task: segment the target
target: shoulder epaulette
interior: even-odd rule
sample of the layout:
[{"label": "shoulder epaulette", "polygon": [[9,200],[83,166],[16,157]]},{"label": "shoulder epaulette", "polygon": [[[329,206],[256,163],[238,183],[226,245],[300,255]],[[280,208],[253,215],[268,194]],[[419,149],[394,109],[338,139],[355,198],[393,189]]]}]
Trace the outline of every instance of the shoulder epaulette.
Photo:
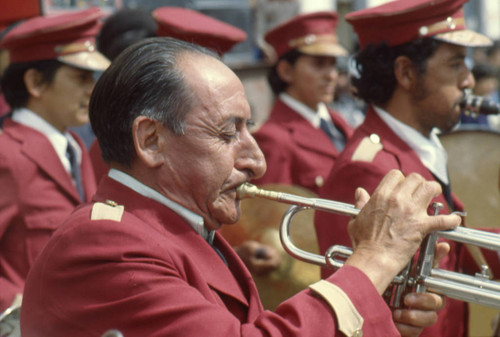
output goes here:
[{"label": "shoulder epaulette", "polygon": [[352,161],[360,161],[371,162],[379,151],[383,149],[383,146],[380,140],[380,137],[376,134],[371,134],[371,135],[363,138],[354,152],[351,158]]},{"label": "shoulder epaulette", "polygon": [[115,202],[107,199],[104,203],[100,202],[96,202],[93,206],[91,214],[91,220],[110,220],[120,222],[124,211],[124,205],[119,205]]}]

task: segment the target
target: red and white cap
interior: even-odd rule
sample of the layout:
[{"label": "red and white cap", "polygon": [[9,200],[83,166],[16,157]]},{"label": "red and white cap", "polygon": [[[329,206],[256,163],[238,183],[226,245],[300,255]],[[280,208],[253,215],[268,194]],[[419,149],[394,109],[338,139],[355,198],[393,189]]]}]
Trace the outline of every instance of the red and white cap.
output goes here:
[{"label": "red and white cap", "polygon": [[395,0],[382,5],[349,13],[344,18],[352,25],[358,37],[361,49],[371,43],[375,45],[384,42],[390,46],[394,46],[422,38],[431,37],[448,43],[470,47],[479,47],[491,45],[492,41],[484,35],[467,29],[462,5],[469,0]]},{"label": "red and white cap", "polygon": [[93,71],[103,71],[109,66],[110,62],[106,57],[97,51],[95,44],[95,39],[100,27],[100,20],[103,15],[99,8],[92,8],[87,10],[51,16],[40,16],[29,19],[19,24],[6,34],[0,43],[0,47],[9,50],[10,63],[16,63],[54,59],[72,66]]},{"label": "red and white cap", "polygon": [[338,15],[334,12],[323,11],[304,14],[296,16],[272,29],[265,34],[264,38],[274,49],[278,58],[290,51],[296,49],[305,54],[321,56],[334,56],[332,57],[344,56],[348,54],[347,50],[339,44],[336,29],[338,22]]}]

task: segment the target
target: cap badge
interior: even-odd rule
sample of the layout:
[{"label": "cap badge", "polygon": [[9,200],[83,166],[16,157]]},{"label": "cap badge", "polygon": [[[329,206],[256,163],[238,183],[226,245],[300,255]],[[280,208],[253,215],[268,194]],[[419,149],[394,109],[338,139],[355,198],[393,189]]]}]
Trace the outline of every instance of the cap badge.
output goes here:
[{"label": "cap badge", "polygon": [[445,31],[449,31],[457,29],[457,26],[461,25],[465,25],[465,19],[462,17],[455,18],[451,17],[447,17],[446,20],[440,21],[435,23],[428,26],[423,26],[419,28],[419,33],[420,37],[428,36],[429,35],[433,35],[439,32]]},{"label": "cap badge", "polygon": [[308,45],[312,44],[318,40],[318,37],[314,34],[310,34],[301,38],[297,38],[289,41],[289,46],[293,48],[300,47],[298,46]]},{"label": "cap badge", "polygon": [[427,26],[423,26],[419,28],[419,35],[422,36],[426,36],[428,34],[429,30]]},{"label": "cap badge", "polygon": [[447,17],[446,21],[448,28],[454,30],[456,28],[456,24],[453,18],[451,17]]},{"label": "cap badge", "polygon": [[77,43],[73,43],[65,45],[59,45],[54,48],[55,52],[58,54],[68,54],[85,51],[90,52],[94,52],[96,49],[95,44],[90,41],[84,41],[86,42]]},{"label": "cap badge", "polygon": [[316,40],[316,35],[312,34],[308,35],[304,38],[304,43],[307,45],[314,43]]}]

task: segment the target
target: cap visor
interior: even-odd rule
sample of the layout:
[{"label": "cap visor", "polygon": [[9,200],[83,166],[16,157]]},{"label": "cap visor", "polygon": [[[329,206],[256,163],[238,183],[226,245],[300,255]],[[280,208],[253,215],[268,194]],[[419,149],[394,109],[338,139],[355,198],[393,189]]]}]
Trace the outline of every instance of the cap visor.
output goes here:
[{"label": "cap visor", "polygon": [[435,39],[452,44],[464,46],[469,47],[485,47],[493,45],[491,39],[484,35],[470,30],[462,30],[456,31],[443,33],[433,36]]},{"label": "cap visor", "polygon": [[348,55],[348,51],[341,46],[337,44],[327,43],[316,43],[304,46],[298,48],[299,51],[305,54],[317,56],[328,56],[337,57],[344,56]]},{"label": "cap visor", "polygon": [[102,71],[106,70],[109,66],[110,62],[105,56],[98,52],[79,52],[79,53],[64,55],[57,58],[60,62],[79,68],[92,71]]}]

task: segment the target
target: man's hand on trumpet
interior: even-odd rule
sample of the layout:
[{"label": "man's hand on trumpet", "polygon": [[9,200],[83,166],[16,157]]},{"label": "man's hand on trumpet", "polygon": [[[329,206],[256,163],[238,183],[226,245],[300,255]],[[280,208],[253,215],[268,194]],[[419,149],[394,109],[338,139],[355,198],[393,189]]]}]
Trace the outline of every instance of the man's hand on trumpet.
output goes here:
[{"label": "man's hand on trumpet", "polygon": [[[408,263],[413,257],[416,251],[427,234],[435,231],[452,229],[460,224],[461,218],[455,215],[446,215],[428,216],[427,211],[428,206],[434,197],[441,193],[441,189],[438,183],[426,181],[419,174],[410,174],[406,179],[400,171],[391,171],[384,178],[371,197],[364,189],[360,188],[356,191],[356,207],[363,210],[349,222],[348,229],[354,248],[354,252],[346,263],[362,270],[370,278],[381,295],[394,278]],[[409,308],[394,310],[393,317],[396,325],[402,336],[418,336],[423,329],[435,323],[437,319],[437,313],[444,305],[444,298],[438,295],[429,293],[411,293],[404,297],[404,303]],[[436,248],[435,263],[448,253],[449,245],[445,243],[439,243]]]},{"label": "man's hand on trumpet", "polygon": [[[438,318],[437,311],[441,310],[445,305],[445,298],[437,294],[429,293],[413,293],[407,294],[404,298],[404,304],[405,308],[393,310],[393,318],[396,326],[402,337],[415,337],[419,336],[423,329],[436,323]],[[449,252],[450,248],[449,244],[445,242],[436,243],[436,248],[434,258],[434,266],[437,267],[441,259]]]},{"label": "man's hand on trumpet", "polygon": [[371,197],[364,189],[360,188],[356,191],[356,207],[362,211],[349,222],[348,229],[354,248],[354,252],[345,263],[354,266],[362,270],[371,280],[381,295],[394,278],[408,263],[413,256],[427,234],[435,231],[452,229],[459,225],[461,220],[458,215],[444,215],[428,216],[427,211],[428,206],[434,197],[441,193],[441,189],[438,183],[424,180],[422,176],[413,173],[406,177],[399,171],[393,170],[385,176]]}]

